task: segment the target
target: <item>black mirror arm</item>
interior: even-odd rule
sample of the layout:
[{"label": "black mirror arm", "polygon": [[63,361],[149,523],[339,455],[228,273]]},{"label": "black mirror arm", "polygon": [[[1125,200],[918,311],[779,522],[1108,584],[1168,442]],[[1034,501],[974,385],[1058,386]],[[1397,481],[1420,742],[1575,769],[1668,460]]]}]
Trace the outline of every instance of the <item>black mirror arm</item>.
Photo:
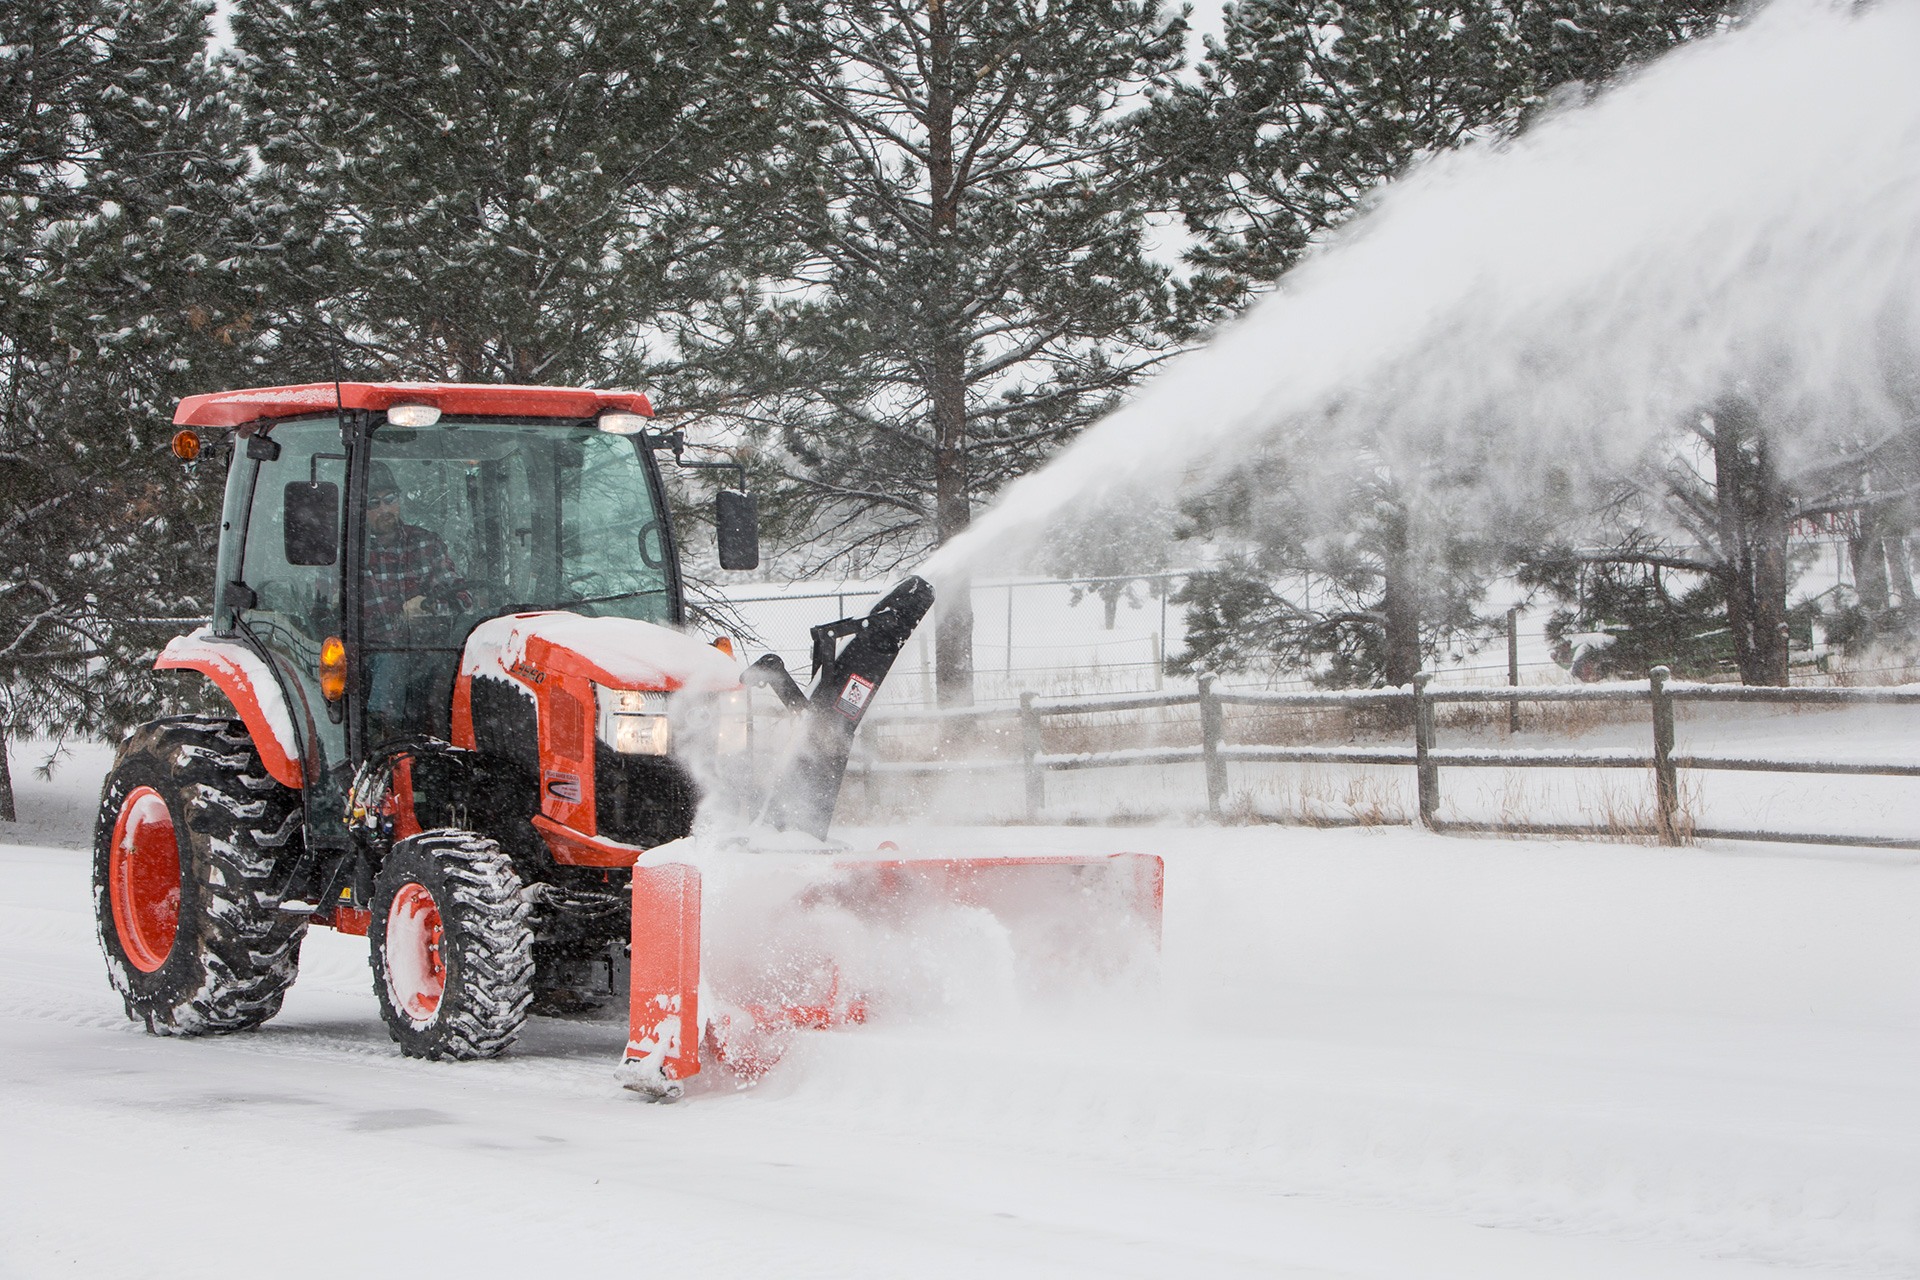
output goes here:
[{"label": "black mirror arm", "polygon": [[685,469],[735,472],[737,479],[737,489],[744,490],[746,486],[746,470],[744,465],[736,462],[696,461],[685,458],[686,441],[683,431],[676,429],[670,432],[649,432],[646,437],[649,448],[670,450],[676,466]]}]

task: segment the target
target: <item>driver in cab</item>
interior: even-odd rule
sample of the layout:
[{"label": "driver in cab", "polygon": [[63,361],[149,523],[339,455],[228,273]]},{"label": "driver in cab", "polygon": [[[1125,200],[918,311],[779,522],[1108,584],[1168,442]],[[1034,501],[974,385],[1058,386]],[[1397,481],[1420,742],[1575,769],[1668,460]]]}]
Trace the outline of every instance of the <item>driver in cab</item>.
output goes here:
[{"label": "driver in cab", "polygon": [[405,522],[401,515],[401,492],[388,466],[375,462],[369,471],[364,603],[368,639],[389,642],[405,639],[409,621],[428,617],[450,608],[469,609],[471,598],[442,539],[431,531]]},{"label": "driver in cab", "polygon": [[440,535],[402,520],[402,493],[388,465],[376,462],[370,466],[368,479],[363,604],[363,621],[369,650],[367,666],[367,705],[369,726],[377,739],[431,731],[443,733],[446,699],[432,696],[443,682],[432,647],[436,638],[431,628],[416,637],[414,623],[472,607],[474,602]]}]

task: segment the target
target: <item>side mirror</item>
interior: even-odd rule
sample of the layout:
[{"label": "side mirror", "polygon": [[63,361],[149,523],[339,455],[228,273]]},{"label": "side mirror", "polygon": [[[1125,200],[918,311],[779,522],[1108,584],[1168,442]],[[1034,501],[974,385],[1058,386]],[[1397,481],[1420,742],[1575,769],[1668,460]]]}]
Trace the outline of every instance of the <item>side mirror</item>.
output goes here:
[{"label": "side mirror", "polygon": [[283,533],[285,558],[291,566],[325,566],[335,564],[338,552],[339,533],[338,529],[339,487],[332,481],[292,482],[285,485],[283,493]]},{"label": "side mirror", "polygon": [[757,500],[750,494],[723,489],[717,494],[715,513],[718,536],[718,554],[722,568],[730,570],[750,570],[758,567],[760,558],[757,527]]}]

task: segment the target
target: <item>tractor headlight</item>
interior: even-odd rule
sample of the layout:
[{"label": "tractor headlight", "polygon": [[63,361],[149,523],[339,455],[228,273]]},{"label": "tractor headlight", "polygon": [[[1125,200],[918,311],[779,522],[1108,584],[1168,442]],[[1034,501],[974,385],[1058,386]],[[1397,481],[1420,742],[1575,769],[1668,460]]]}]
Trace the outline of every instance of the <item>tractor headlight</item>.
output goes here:
[{"label": "tractor headlight", "polygon": [[666,695],[662,693],[614,689],[597,686],[598,738],[620,754],[664,756],[671,751],[672,733],[667,711]]}]

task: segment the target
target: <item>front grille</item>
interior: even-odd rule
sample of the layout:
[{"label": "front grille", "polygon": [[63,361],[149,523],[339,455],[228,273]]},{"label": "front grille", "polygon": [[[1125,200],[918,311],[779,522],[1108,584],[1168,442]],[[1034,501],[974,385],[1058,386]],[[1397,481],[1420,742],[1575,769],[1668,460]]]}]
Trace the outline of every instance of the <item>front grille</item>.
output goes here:
[{"label": "front grille", "polygon": [[700,793],[683,768],[671,757],[623,755],[596,740],[594,761],[597,832],[601,837],[648,848],[689,834]]}]

